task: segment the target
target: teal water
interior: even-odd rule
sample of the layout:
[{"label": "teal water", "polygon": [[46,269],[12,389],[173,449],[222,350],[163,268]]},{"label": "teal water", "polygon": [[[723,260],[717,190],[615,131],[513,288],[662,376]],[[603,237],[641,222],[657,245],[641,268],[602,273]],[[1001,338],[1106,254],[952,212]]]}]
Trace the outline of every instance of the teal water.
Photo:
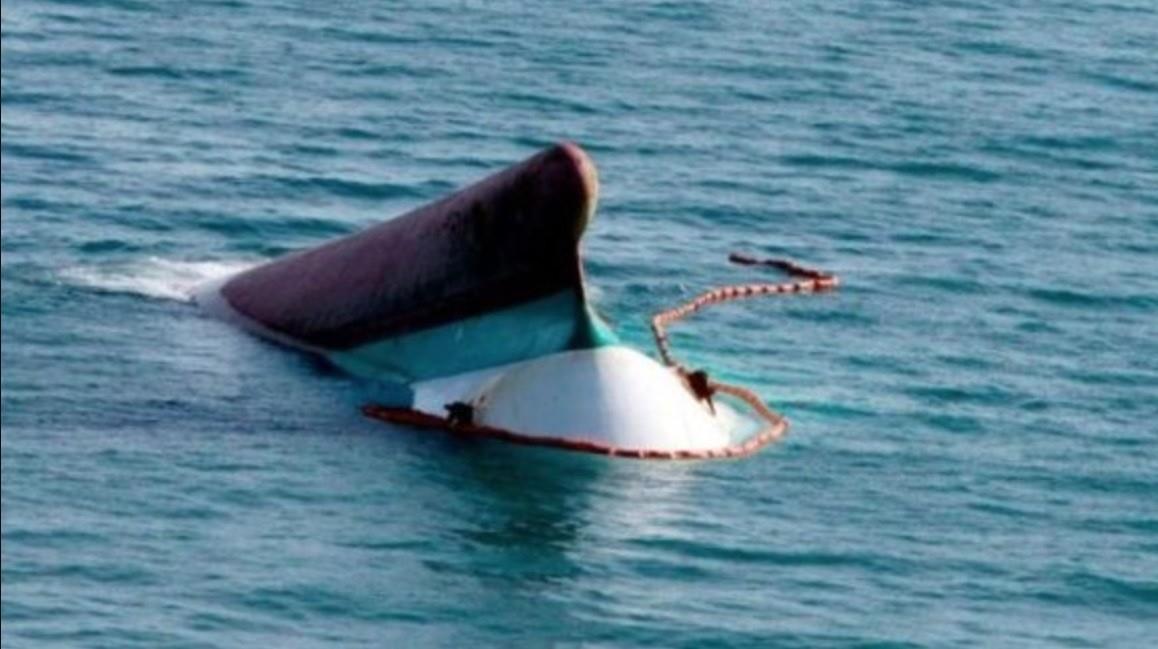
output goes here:
[{"label": "teal water", "polygon": [[[2,646],[9,647],[661,646],[688,647],[1147,647],[1158,634],[1158,18],[1152,0],[939,3],[543,2],[321,3],[282,1],[2,0]],[[196,283],[393,216],[561,139],[581,141],[600,166],[604,196],[585,249],[598,307],[630,343],[647,348],[646,316],[710,285],[754,278],[723,263],[730,250],[791,257],[841,273],[845,287],[833,295],[737,304],[706,313],[676,330],[676,347],[688,359],[755,388],[793,420],[789,438],[750,460],[675,464],[601,460],[389,428],[358,416],[366,385],[202,316],[182,299]]]}]

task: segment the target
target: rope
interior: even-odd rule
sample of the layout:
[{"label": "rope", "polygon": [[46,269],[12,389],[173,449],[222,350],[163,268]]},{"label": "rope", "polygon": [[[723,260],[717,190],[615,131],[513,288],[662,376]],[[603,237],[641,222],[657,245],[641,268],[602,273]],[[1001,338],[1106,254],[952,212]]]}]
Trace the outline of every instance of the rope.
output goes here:
[{"label": "rope", "polygon": [[731,263],[746,266],[766,266],[786,272],[790,276],[802,279],[791,282],[750,284],[719,287],[705,292],[677,307],[660,312],[653,317],[651,326],[659,353],[664,363],[678,372],[691,392],[714,412],[713,395],[718,392],[729,394],[743,401],[757,413],[767,424],[765,431],[775,431],[756,448],[779,439],[787,431],[788,421],[784,416],[771,409],[753,392],[747,388],[711,380],[704,370],[692,370],[674,358],[666,327],[711,305],[758,296],[825,292],[835,289],[840,283],[835,275],[799,265],[789,260],[777,259],[758,259],[734,252],[728,257]]},{"label": "rope", "polygon": [[656,314],[652,320],[652,328],[659,352],[665,364],[677,371],[691,393],[706,403],[713,414],[716,410],[711,398],[717,393],[727,394],[745,403],[765,424],[761,430],[741,443],[714,449],[667,450],[622,448],[582,439],[536,436],[474,423],[472,410],[468,404],[456,403],[447,405],[448,415],[444,417],[413,409],[367,404],[362,409],[366,416],[391,423],[427,429],[435,429],[467,437],[495,439],[522,445],[556,448],[609,456],[639,459],[687,460],[743,457],[785,436],[788,426],[787,419],[769,407],[752,391],[742,387],[711,380],[704,370],[692,370],[675,360],[665,327],[710,305],[762,295],[823,292],[835,289],[840,282],[836,276],[780,259],[761,260],[734,253],[728,257],[732,263],[747,266],[765,266],[784,271],[799,281],[770,284],[765,283],[721,287],[704,292],[683,305]]},{"label": "rope", "polygon": [[682,319],[710,305],[764,295],[823,292],[837,288],[839,281],[836,276],[798,265],[790,261],[778,259],[759,260],[733,252],[728,258],[733,263],[746,266],[761,265],[783,270],[791,276],[804,279],[795,282],[750,284],[719,287],[705,292],[679,306],[656,314],[652,320],[652,329],[660,355],[666,365],[681,369],[685,367],[674,359],[666,329],[667,325]]}]

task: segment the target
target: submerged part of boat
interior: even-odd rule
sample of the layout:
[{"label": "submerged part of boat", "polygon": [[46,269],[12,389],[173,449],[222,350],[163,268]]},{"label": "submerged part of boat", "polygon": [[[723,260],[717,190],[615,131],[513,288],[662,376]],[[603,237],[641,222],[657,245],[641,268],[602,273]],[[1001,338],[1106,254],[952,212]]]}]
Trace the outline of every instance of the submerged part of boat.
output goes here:
[{"label": "submerged part of boat", "polygon": [[[664,365],[621,344],[588,305],[578,244],[595,211],[599,185],[593,163],[578,146],[564,142],[443,199],[366,230],[250,269],[200,291],[196,299],[207,311],[279,343],[322,355],[354,375],[408,385],[409,402],[365,407],[366,415],[383,420],[517,442],[631,457],[682,458],[735,456],[749,453],[782,435],[788,423],[747,390],[715,382],[673,360],[664,327],[708,304],[760,294],[819,291],[835,286],[835,278],[783,262],[767,262],[799,278],[797,282],[716,289],[652,320]],[[722,394],[754,412],[755,418],[744,418],[718,398]],[[738,263],[759,263],[745,258],[733,258]]]}]

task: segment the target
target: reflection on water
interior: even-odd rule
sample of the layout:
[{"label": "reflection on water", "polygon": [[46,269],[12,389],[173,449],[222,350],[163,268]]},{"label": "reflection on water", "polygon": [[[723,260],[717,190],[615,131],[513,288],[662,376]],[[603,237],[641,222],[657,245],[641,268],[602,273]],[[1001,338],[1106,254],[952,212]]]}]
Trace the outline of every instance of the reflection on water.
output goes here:
[{"label": "reflection on water", "polygon": [[696,470],[690,464],[620,460],[554,450],[514,447],[498,442],[453,439],[456,451],[442,458],[447,498],[454,501],[455,522],[446,526],[446,541],[458,549],[424,562],[428,569],[472,582],[481,609],[515,611],[523,606],[540,620],[549,615],[562,627],[575,623],[571,591],[587,577],[598,577],[605,568],[591,561],[608,538],[636,536],[659,524],[663,509],[648,505],[673,501],[695,481]]}]

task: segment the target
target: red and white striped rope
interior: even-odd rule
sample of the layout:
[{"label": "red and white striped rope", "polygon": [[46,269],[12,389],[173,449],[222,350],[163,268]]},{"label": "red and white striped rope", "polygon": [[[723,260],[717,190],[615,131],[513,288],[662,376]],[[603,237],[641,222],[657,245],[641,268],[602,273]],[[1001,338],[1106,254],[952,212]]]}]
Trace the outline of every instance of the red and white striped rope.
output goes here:
[{"label": "red and white striped rope", "polygon": [[766,283],[724,286],[704,292],[682,305],[656,314],[652,319],[652,329],[660,355],[665,364],[679,368],[684,367],[674,359],[666,329],[667,325],[682,319],[710,305],[736,300],[759,296],[800,293],[812,293],[833,290],[839,285],[839,279],[834,275],[801,266],[790,261],[778,259],[760,260],[734,253],[728,259],[738,265],[763,265],[783,270],[791,276],[803,278],[799,281],[778,283]]}]

